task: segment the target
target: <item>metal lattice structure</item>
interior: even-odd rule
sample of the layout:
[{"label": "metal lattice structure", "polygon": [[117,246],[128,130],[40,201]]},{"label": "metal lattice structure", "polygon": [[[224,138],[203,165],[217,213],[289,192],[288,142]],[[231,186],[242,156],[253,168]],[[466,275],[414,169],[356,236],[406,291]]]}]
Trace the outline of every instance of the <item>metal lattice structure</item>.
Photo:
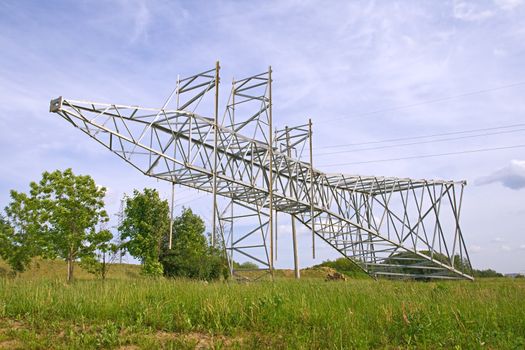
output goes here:
[{"label": "metal lattice structure", "polygon": [[[177,86],[162,108],[156,109],[133,106],[69,100],[61,97],[51,101],[50,111],[56,113],[146,175],[210,193],[213,197],[213,243],[224,248],[232,274],[236,273],[234,262],[240,256],[258,263],[262,273],[273,272],[277,239],[277,214],[291,216],[292,220],[295,262],[297,266],[296,220],[306,226],[311,233],[311,242],[314,255],[316,239],[321,239],[372,276],[454,279],[471,279],[471,265],[459,223],[464,182],[337,174],[323,172],[313,167],[312,140],[312,123],[275,130],[272,118],[272,68],[266,72],[233,82],[230,96],[224,115],[218,118],[219,68],[218,62],[215,68],[178,81]],[[212,117],[195,113],[204,99],[213,98]],[[176,108],[167,108],[172,97],[176,97]]]}]

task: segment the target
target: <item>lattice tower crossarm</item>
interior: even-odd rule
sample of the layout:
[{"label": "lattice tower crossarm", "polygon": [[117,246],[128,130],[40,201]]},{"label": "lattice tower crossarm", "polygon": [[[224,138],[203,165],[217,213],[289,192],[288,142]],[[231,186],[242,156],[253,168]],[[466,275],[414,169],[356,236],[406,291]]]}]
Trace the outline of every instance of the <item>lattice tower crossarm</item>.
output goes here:
[{"label": "lattice tower crossarm", "polygon": [[[278,212],[290,214],[328,244],[372,276],[407,277],[438,279],[472,278],[470,261],[459,223],[464,182],[337,174],[329,174],[316,169],[309,163],[295,158],[286,150],[280,150],[267,132],[256,133],[264,128],[261,117],[267,112],[264,95],[251,95],[245,92],[268,83],[266,72],[237,82],[236,93],[251,102],[255,100],[264,103],[254,115],[240,121],[234,118],[218,123],[216,119],[195,114],[195,105],[207,92],[216,88],[218,76],[212,69],[186,81],[202,87],[204,92],[191,97],[180,109],[163,108],[159,109],[71,100],[62,98],[52,100],[50,110],[59,115],[146,175],[211,193],[251,209],[263,216]],[[274,239],[262,230],[261,246],[265,252],[259,260],[271,269],[273,264],[273,249],[268,252],[266,240]],[[232,253],[235,249],[222,234],[223,245]],[[192,87],[183,83],[177,97]],[[267,224],[261,223],[268,231],[274,223],[270,220]],[[198,78],[208,79],[197,85]]]}]

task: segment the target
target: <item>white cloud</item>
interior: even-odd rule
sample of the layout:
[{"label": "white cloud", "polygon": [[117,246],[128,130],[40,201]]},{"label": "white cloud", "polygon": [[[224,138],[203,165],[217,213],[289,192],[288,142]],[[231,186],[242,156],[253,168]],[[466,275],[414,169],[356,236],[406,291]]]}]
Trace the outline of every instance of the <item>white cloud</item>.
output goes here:
[{"label": "white cloud", "polygon": [[511,247],[507,245],[501,245],[500,248],[502,251],[511,251]]},{"label": "white cloud", "polygon": [[523,0],[495,0],[495,4],[502,9],[508,11],[508,10],[512,10],[519,6],[523,4]]},{"label": "white cloud", "polygon": [[150,12],[147,6],[145,1],[138,1],[134,9],[134,29],[133,34],[131,38],[131,42],[134,42],[140,39],[147,39],[147,32],[150,21]]},{"label": "white cloud", "polygon": [[470,22],[481,21],[491,17],[494,15],[494,12],[486,9],[482,9],[479,7],[479,3],[475,2],[461,1],[455,1],[453,11],[454,17],[457,19]]},{"label": "white cloud", "polygon": [[505,57],[509,54],[508,53],[506,50],[498,48],[494,48],[493,52],[494,56],[499,57]]},{"label": "white cloud", "polygon": [[523,244],[519,246],[519,249],[525,250],[525,244]]},{"label": "white cloud", "polygon": [[146,6],[147,2],[142,0],[135,1],[125,1],[120,4],[122,9],[124,13],[128,14],[131,18],[133,22],[133,28],[131,32],[130,42],[134,43],[140,40],[147,40],[148,36],[148,29],[151,19],[151,12],[147,5]]},{"label": "white cloud", "polygon": [[504,186],[511,189],[515,190],[519,190],[525,187],[525,161],[521,160],[512,160],[509,165],[506,166],[497,170],[493,173],[475,180],[475,185],[484,185],[493,183],[498,182]]},{"label": "white cloud", "polygon": [[469,247],[469,251],[472,253],[478,253],[482,251],[482,247],[478,245],[472,245]]}]

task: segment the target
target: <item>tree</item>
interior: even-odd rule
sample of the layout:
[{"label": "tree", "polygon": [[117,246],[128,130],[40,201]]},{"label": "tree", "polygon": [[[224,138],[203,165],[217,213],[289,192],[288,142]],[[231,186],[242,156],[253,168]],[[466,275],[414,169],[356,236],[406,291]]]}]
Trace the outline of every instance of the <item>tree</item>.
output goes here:
[{"label": "tree", "polygon": [[10,265],[14,265],[12,261],[10,261],[12,255],[13,247],[11,243],[14,234],[14,230],[10,223],[3,217],[5,216],[0,215],[0,259],[7,261]]},{"label": "tree", "polygon": [[67,169],[63,172],[58,170],[51,172],[44,172],[39,183],[31,182],[29,195],[15,191],[11,191],[11,201],[6,210],[8,220],[14,230],[9,240],[11,245],[15,250],[10,254],[11,266],[16,270],[23,270],[33,256],[40,255],[46,258],[61,258],[67,262],[67,281],[73,280],[74,261],[93,254],[100,242],[95,228],[97,224],[107,222],[108,218],[104,205],[105,188],[97,186],[94,180],[88,175],[75,175],[71,169]]},{"label": "tree", "polygon": [[4,260],[7,260],[10,242],[8,237],[12,235],[12,233],[10,233],[14,230],[12,228],[2,215],[0,215],[0,258]]},{"label": "tree", "polygon": [[92,241],[97,248],[95,252],[82,258],[81,262],[81,266],[90,273],[94,274],[104,280],[105,280],[111,264],[116,260],[119,255],[119,249],[118,245],[112,242],[113,235],[108,229],[102,229],[95,234]]},{"label": "tree", "polygon": [[492,269],[479,270],[475,269],[473,271],[473,276],[481,278],[490,277],[494,278],[495,277],[504,277],[504,275]]},{"label": "tree", "polygon": [[[42,236],[38,235],[39,231],[39,219],[41,215],[37,199],[24,193],[19,193],[15,191],[11,191],[11,203],[5,208],[6,216],[2,218],[2,222],[0,230],[0,234],[2,242],[2,248],[0,248],[0,253],[3,259],[8,263],[15,274],[25,271],[33,256],[38,255],[43,251],[42,243]],[[37,186],[32,183],[31,186]]]},{"label": "tree", "polygon": [[220,248],[211,246],[204,235],[205,229],[205,225],[203,221],[199,216],[194,214],[191,209],[185,208],[180,216],[175,219],[173,223],[173,246],[171,250],[169,249],[166,238],[163,242],[163,249],[161,257],[161,262],[163,266],[165,275],[171,277],[184,277],[208,280],[217,279],[222,276],[227,277],[227,264]]},{"label": "tree", "polygon": [[121,240],[126,242],[122,245],[131,255],[140,260],[143,266],[143,273],[147,275],[162,275],[162,266],[159,261],[162,239],[169,231],[170,222],[168,201],[160,199],[159,193],[154,189],[149,189],[145,188],[142,193],[134,189],[133,196],[125,199],[125,207],[123,220],[119,228]]}]

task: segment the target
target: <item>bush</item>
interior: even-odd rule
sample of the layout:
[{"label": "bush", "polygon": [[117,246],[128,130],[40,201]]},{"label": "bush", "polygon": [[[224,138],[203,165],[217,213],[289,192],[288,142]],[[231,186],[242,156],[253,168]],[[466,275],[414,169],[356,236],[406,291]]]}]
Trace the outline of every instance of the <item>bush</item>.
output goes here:
[{"label": "bush", "polygon": [[227,262],[222,253],[222,249],[211,247],[209,243],[204,235],[205,227],[203,220],[189,209],[184,209],[182,214],[174,220],[173,227],[173,246],[170,250],[167,243],[163,241],[160,261],[164,270],[164,275],[168,277],[183,277],[206,280],[218,279],[222,276],[227,278],[228,274]]},{"label": "bush", "polygon": [[503,277],[503,274],[497,272],[497,271],[490,269],[487,269],[483,270],[473,270],[473,273],[474,277],[483,278]]},{"label": "bush", "polygon": [[259,269],[259,266],[256,264],[252,262],[247,261],[247,262],[240,263],[236,262],[233,263],[234,269],[239,270],[254,270]]},{"label": "bush", "polygon": [[214,280],[228,277],[228,273],[227,264],[222,256],[210,248],[205,254],[195,254],[186,250],[181,251],[171,250],[165,250],[161,256],[161,261],[164,272],[164,276],[169,277],[183,277],[204,280]]}]

